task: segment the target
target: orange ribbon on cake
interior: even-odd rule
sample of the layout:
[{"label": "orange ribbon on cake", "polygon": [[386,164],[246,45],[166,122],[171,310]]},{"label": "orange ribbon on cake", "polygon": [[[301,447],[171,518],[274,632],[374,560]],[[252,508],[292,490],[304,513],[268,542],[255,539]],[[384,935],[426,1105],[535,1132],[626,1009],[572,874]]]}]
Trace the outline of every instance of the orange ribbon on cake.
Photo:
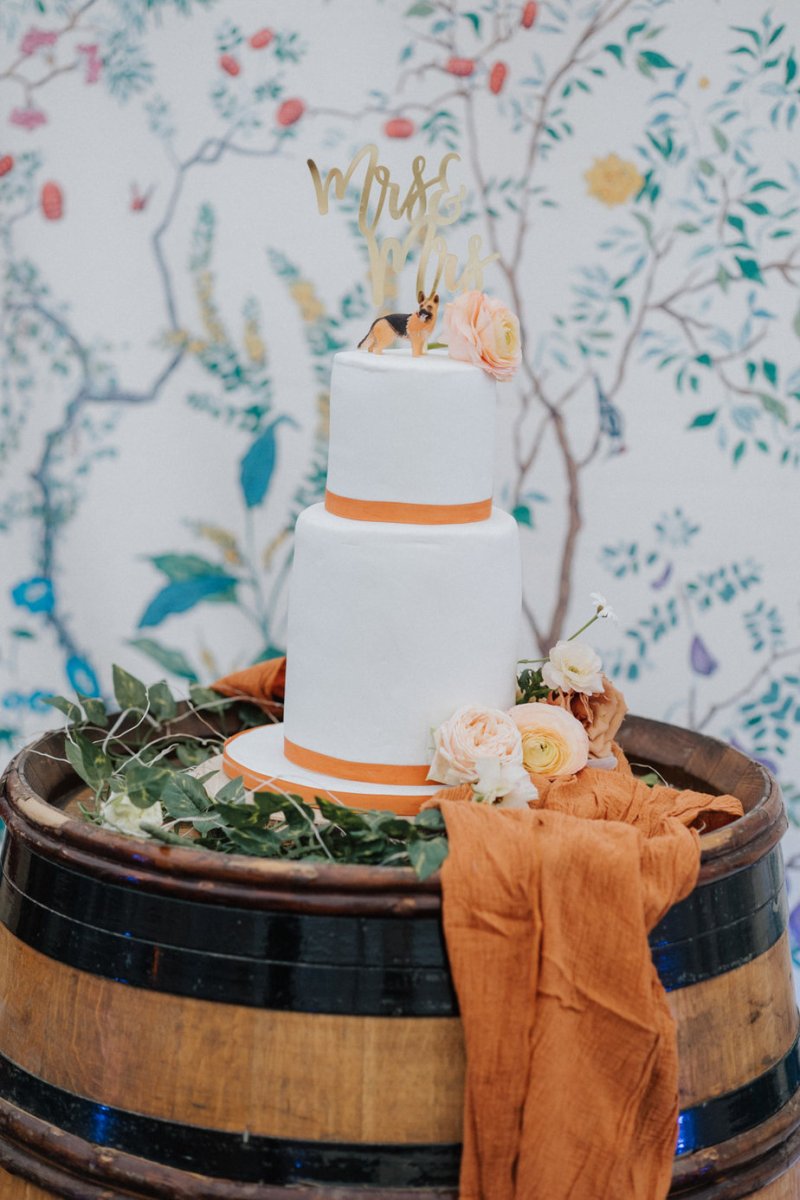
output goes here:
[{"label": "orange ribbon on cake", "polygon": [[427,777],[430,769],[429,764],[415,765],[389,764],[351,761],[310,750],[284,738],[284,753],[286,758],[297,765],[309,770],[334,777],[369,783],[380,783],[401,786],[421,786],[430,782]]},{"label": "orange ribbon on cake", "polygon": [[394,523],[432,525],[441,525],[471,523],[487,520],[492,516],[492,499],[462,504],[446,505],[364,500],[341,496],[326,489],[325,498],[325,509],[334,515],[348,519],[381,523]]}]

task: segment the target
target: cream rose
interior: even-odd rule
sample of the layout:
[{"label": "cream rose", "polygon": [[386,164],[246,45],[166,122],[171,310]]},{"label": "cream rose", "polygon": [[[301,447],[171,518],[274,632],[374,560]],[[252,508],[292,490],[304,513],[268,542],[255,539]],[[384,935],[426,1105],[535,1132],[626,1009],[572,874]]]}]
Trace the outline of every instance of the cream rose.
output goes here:
[{"label": "cream rose", "polygon": [[524,765],[530,773],[543,775],[550,778],[575,774],[586,765],[589,754],[589,740],[583,725],[570,713],[564,709],[543,703],[534,702],[517,706],[510,710],[510,716],[521,733]]},{"label": "cream rose", "polygon": [[478,778],[477,760],[495,757],[501,764],[522,762],[522,745],[520,733],[514,721],[501,710],[481,708],[476,706],[463,706],[434,731],[434,753],[427,779],[451,786],[466,783],[474,783]]},{"label": "cream rose", "polygon": [[450,357],[474,364],[502,382],[511,379],[521,362],[521,338],[518,318],[502,302],[479,291],[471,291],[462,294],[445,306],[443,319],[444,333]]},{"label": "cream rose", "polygon": [[125,791],[112,794],[101,806],[100,815],[102,826],[113,831],[140,837],[150,836],[139,827],[141,822],[161,824],[163,819],[161,804],[157,802],[144,809],[135,806]]},{"label": "cream rose", "polygon": [[574,691],[589,694],[603,691],[602,668],[601,660],[594,650],[587,644],[576,640],[560,641],[551,649],[549,658],[542,668],[542,676],[545,684],[552,690]]}]

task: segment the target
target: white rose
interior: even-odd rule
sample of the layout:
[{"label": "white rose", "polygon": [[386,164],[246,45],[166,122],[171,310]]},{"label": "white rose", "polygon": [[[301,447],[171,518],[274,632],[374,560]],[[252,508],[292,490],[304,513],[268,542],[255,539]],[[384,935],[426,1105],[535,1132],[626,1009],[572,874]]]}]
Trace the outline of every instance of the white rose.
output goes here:
[{"label": "white rose", "polygon": [[495,757],[502,763],[522,763],[522,742],[518,728],[508,715],[501,710],[464,706],[458,710],[434,732],[434,754],[428,775],[428,779],[450,786],[474,782],[478,777],[476,760]]},{"label": "white rose", "polygon": [[542,676],[545,684],[552,690],[575,691],[587,694],[602,692],[604,687],[602,676],[602,663],[600,657],[588,644],[576,640],[560,641],[551,649],[549,658],[542,668]]},{"label": "white rose", "polygon": [[521,764],[501,761],[497,756],[478,759],[476,763],[477,780],[473,785],[473,798],[475,802],[495,805],[506,808],[526,808],[530,802],[538,798],[538,792],[528,773]]},{"label": "white rose", "polygon": [[162,808],[159,801],[144,809],[136,807],[125,792],[118,792],[113,794],[103,803],[100,812],[102,826],[117,832],[140,837],[150,836],[139,827],[142,821],[155,824],[161,824],[163,820]]}]

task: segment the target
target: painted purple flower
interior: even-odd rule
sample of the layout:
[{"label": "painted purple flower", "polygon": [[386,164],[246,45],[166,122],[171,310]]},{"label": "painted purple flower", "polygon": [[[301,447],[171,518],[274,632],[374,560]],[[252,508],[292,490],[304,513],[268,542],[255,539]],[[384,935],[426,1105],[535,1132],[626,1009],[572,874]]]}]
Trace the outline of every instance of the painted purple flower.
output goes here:
[{"label": "painted purple flower", "polygon": [[700,637],[696,634],[692,639],[690,651],[690,660],[693,671],[699,675],[710,676],[718,669],[719,663],[712,655]]},{"label": "painted purple flower", "polygon": [[31,130],[47,122],[47,116],[43,111],[30,107],[28,108],[14,108],[10,115],[10,122],[15,125]]},{"label": "painted purple flower", "polygon": [[20,582],[11,591],[12,599],[17,606],[26,608],[31,612],[51,612],[54,606],[54,592],[51,580],[43,576],[36,576]]},{"label": "painted purple flower", "polygon": [[57,32],[53,31],[45,31],[32,27],[23,37],[19,45],[20,52],[24,55],[32,55],[39,49],[44,46],[51,46],[55,44],[59,36]]}]

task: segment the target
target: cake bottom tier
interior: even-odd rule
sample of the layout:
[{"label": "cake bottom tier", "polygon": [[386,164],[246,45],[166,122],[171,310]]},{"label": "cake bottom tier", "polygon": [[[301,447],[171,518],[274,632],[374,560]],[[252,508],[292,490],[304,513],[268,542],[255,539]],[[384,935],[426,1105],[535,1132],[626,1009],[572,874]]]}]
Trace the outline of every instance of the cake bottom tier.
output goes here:
[{"label": "cake bottom tier", "polygon": [[227,740],[221,766],[225,779],[242,778],[247,790],[286,792],[299,795],[311,804],[318,797],[355,808],[392,811],[401,816],[412,816],[419,812],[421,804],[439,790],[442,785],[397,785],[346,780],[299,766],[286,757],[284,750],[284,725],[278,724],[244,731]]},{"label": "cake bottom tier", "polygon": [[382,781],[424,782],[432,752],[431,733],[458,708],[467,704],[506,709],[513,704],[519,649],[521,601],[519,534],[515,520],[497,509],[489,520],[458,526],[395,525],[343,519],[316,505],[304,511],[297,522],[289,605],[285,721],[288,757],[306,768],[352,780],[380,777]]}]

